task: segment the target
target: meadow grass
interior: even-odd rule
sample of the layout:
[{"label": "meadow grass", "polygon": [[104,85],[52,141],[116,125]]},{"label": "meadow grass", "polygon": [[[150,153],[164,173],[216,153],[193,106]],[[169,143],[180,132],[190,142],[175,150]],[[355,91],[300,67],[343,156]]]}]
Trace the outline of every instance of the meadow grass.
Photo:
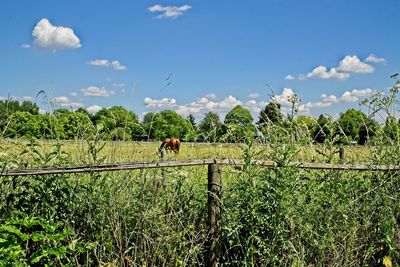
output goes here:
[{"label": "meadow grass", "polygon": [[[223,166],[222,178],[221,251],[222,266],[369,266],[398,263],[400,254],[399,199],[400,184],[397,172],[302,170],[287,165],[294,160],[324,162],[339,162],[335,148],[324,146],[301,146],[296,144],[270,145],[253,143],[241,144],[205,144],[183,143],[179,155],[169,154],[168,159],[213,158],[242,158],[246,163],[242,166]],[[201,266],[205,264],[207,231],[207,166],[201,166],[102,173],[12,177],[2,177],[0,184],[0,264],[9,265],[33,266],[40,255],[40,264],[79,266]],[[0,143],[2,150],[1,165],[16,168],[69,165],[91,163],[158,160],[158,143],[84,141],[72,142],[4,140]],[[346,162],[376,162],[377,154],[374,147],[348,147],[346,151]],[[254,159],[276,159],[282,166],[271,170],[255,164]],[[41,220],[50,225],[62,225],[59,231],[52,232]],[[34,233],[40,223],[44,224],[40,240]],[[381,146],[382,156],[388,155],[390,147]],[[14,243],[10,246],[1,241],[12,239]],[[38,222],[30,228],[26,221]],[[62,239],[58,236],[65,232]]]}]

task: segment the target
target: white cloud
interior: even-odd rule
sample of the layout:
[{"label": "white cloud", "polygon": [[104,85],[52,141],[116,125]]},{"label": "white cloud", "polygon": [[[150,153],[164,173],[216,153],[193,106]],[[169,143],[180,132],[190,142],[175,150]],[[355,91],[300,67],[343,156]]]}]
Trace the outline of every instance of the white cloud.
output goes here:
[{"label": "white cloud", "polygon": [[244,108],[245,108],[249,110],[253,113],[259,114],[258,113],[266,106],[266,102],[262,101],[258,102],[255,100],[253,99],[248,101],[244,104]]},{"label": "white cloud", "polygon": [[255,99],[260,97],[260,94],[255,92],[256,93],[251,93],[247,96],[250,97],[248,98]]},{"label": "white cloud", "polygon": [[115,70],[126,70],[127,68],[127,67],[123,65],[117,60],[112,61],[105,59],[97,59],[95,60],[94,60],[86,62],[86,64],[102,67],[106,67],[111,68]]},{"label": "white cloud", "polygon": [[184,13],[192,8],[193,7],[189,5],[175,6],[169,6],[155,5],[150,7],[147,9],[151,12],[157,12],[161,14],[156,17],[160,19],[163,18],[170,18],[174,19],[180,16],[184,15]]},{"label": "white cloud", "polygon": [[338,65],[337,70],[340,72],[353,73],[373,73],[374,71],[374,67],[368,64],[361,61],[358,57],[354,55],[355,56],[347,56],[342,60],[339,63],[339,67]]},{"label": "white cloud", "polygon": [[336,96],[335,95],[331,95],[323,94],[321,96],[321,102],[326,103],[337,103],[338,101]]},{"label": "white cloud", "polygon": [[313,72],[308,73],[307,76],[309,78],[313,78],[328,79],[335,78],[341,80],[345,80],[349,78],[351,76],[347,73],[338,72],[336,68],[332,68],[328,71],[327,67],[325,66],[318,66],[311,71]]},{"label": "white cloud", "polygon": [[21,44],[21,48],[27,49],[31,47],[31,45],[29,44]]},{"label": "white cloud", "polygon": [[288,101],[289,98],[294,96],[295,94],[293,90],[294,89],[288,88],[284,88],[281,94],[280,95],[276,95],[272,97],[272,99],[283,106],[289,106],[293,105]]},{"label": "white cloud", "polygon": [[209,99],[216,99],[217,95],[216,97],[216,94],[212,93],[208,94],[205,96],[205,97]]},{"label": "white cloud", "polygon": [[71,96],[75,97],[79,95],[78,94],[77,92],[71,92],[70,95]]},{"label": "white cloud", "polygon": [[115,95],[115,91],[111,90],[108,90],[104,88],[100,88],[96,86],[89,86],[89,87],[82,89],[81,90],[84,96],[88,96],[103,97],[109,97]]},{"label": "white cloud", "polygon": [[307,75],[301,74],[298,75],[298,80],[306,80],[307,77],[305,76]]},{"label": "white cloud", "polygon": [[102,107],[98,105],[93,105],[86,108],[86,110],[90,113],[96,113],[102,109]]},{"label": "white cloud", "polygon": [[358,97],[353,95],[352,95],[350,91],[345,91],[347,92],[344,92],[340,98],[341,101],[347,103],[354,103],[358,101]]},{"label": "white cloud", "polygon": [[376,63],[386,63],[386,60],[383,58],[377,56],[371,53],[365,60],[365,62]]},{"label": "white cloud", "polygon": [[288,80],[295,80],[295,77],[289,74],[290,75],[285,76],[285,78],[283,79]]},{"label": "white cloud", "polygon": [[173,98],[163,98],[159,100],[153,99],[149,97],[145,97],[144,102],[145,105],[152,108],[157,107],[172,107],[176,106],[176,100]]},{"label": "white cloud", "polygon": [[75,35],[74,31],[70,28],[65,27],[61,26],[56,26],[52,25],[48,19],[42,18],[36,25],[33,30],[32,35],[34,39],[34,44],[38,47],[45,49],[53,50],[69,48],[80,48],[81,46],[80,39]]},{"label": "white cloud", "polygon": [[[348,55],[343,58],[339,63],[337,67],[329,68],[323,65],[321,65],[315,68],[310,72],[306,76],[302,74],[299,75],[299,80],[303,80],[307,77],[308,78],[331,79],[347,80],[353,73],[373,73],[375,69],[374,67],[362,61],[355,55],[352,56]],[[385,59],[377,58],[372,54],[365,60],[372,61],[376,60],[380,61]]]},{"label": "white cloud", "polygon": [[24,96],[22,97],[23,101],[31,101],[31,102],[35,99],[31,96]]},{"label": "white cloud", "polygon": [[352,95],[359,97],[364,97],[372,95],[373,91],[372,89],[368,88],[364,89],[353,89],[351,92]]},{"label": "white cloud", "polygon": [[372,89],[368,88],[364,89],[354,89],[350,91],[345,91],[340,98],[340,101],[346,103],[353,103],[358,102],[360,97],[366,97],[372,95],[373,91]]},{"label": "white cloud", "polygon": [[83,106],[83,103],[79,102],[75,102],[70,100],[68,97],[64,96],[59,96],[61,97],[56,97],[51,100],[51,102],[55,105],[57,105],[63,107],[69,107],[73,109],[75,109]]}]

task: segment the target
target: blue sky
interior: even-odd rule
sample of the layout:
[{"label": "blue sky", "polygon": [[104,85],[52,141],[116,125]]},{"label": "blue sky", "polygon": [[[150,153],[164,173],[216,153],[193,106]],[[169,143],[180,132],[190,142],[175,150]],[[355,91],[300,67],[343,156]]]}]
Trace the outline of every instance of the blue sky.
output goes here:
[{"label": "blue sky", "polygon": [[121,105],[142,116],[145,112],[172,109],[185,116],[192,112],[199,119],[206,111],[216,111],[223,117],[233,106],[240,104],[250,109],[255,116],[270,99],[267,84],[275,90],[275,99],[283,105],[283,110],[287,111],[287,97],[296,92],[302,99],[301,113],[316,116],[322,113],[336,114],[350,107],[358,107],[358,102],[375,91],[388,88],[394,83],[389,76],[400,71],[400,21],[398,17],[399,0],[376,1],[354,0],[320,1],[276,0],[239,1],[151,0],[100,0],[96,1],[60,0],[2,0],[0,4],[0,26],[2,38],[0,44],[0,97],[6,98],[10,96],[17,100],[31,99],[39,104],[43,110],[50,110],[41,97],[36,98],[37,91],[44,90],[57,107],[75,108],[82,107],[94,112],[100,108]]}]

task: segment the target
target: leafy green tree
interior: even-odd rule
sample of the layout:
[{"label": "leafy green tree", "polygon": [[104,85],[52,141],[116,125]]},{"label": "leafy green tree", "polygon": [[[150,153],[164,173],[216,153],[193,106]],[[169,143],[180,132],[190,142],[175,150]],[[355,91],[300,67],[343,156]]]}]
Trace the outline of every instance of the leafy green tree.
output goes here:
[{"label": "leafy green tree", "polygon": [[193,129],[196,129],[196,124],[195,117],[191,114],[190,113],[187,117],[187,119],[192,126]]},{"label": "leafy green tree", "polygon": [[354,109],[350,109],[340,114],[340,116],[338,120],[338,126],[341,128],[337,129],[337,131],[338,135],[344,137],[342,138],[341,139],[343,143],[350,141],[358,141],[359,135],[360,127],[368,121],[367,115],[362,112]]},{"label": "leafy green tree", "polygon": [[281,111],[281,105],[274,101],[270,101],[260,113],[259,118],[257,124],[261,126],[265,124],[272,124],[279,125],[282,123],[283,119],[283,115]]},{"label": "leafy green tree", "polygon": [[225,125],[232,124],[236,124],[240,126],[248,126],[252,124],[253,120],[253,118],[251,114],[248,110],[244,108],[240,105],[236,105],[232,110],[228,112],[225,118],[224,123]]},{"label": "leafy green tree", "polygon": [[191,126],[189,122],[180,115],[174,111],[170,110],[164,110],[154,116],[153,124],[154,132],[154,137],[159,140],[166,137],[173,137],[178,138],[184,140],[189,140],[193,138],[193,131]]},{"label": "leafy green tree", "polygon": [[78,111],[73,112],[65,109],[55,111],[56,121],[58,124],[57,130],[61,130],[62,131],[58,134],[59,138],[66,139],[78,139],[85,138],[89,136],[93,133],[94,129],[93,125],[88,114],[84,112]]},{"label": "leafy green tree", "polygon": [[217,142],[219,139],[221,135],[222,125],[222,123],[217,113],[213,112],[209,111],[211,112],[206,113],[204,117],[200,123],[198,127],[199,131],[199,135],[198,139],[201,141],[212,142]]},{"label": "leafy green tree", "polygon": [[33,115],[38,115],[39,113],[39,107],[35,104],[37,103],[33,103],[30,101],[23,101],[20,107],[20,110],[23,111],[27,112]]},{"label": "leafy green tree", "polygon": [[389,140],[397,142],[400,140],[399,138],[400,136],[400,126],[398,122],[394,116],[388,116],[386,119],[385,124],[383,128],[383,132],[386,139]]},{"label": "leafy green tree", "polygon": [[95,125],[101,125],[103,128],[103,138],[107,139],[118,140],[130,140],[134,137],[132,135],[136,127],[138,127],[138,119],[136,114],[132,112],[127,110],[121,106],[114,106],[108,109],[104,108],[98,112],[93,116],[93,120]]},{"label": "leafy green tree", "polygon": [[22,137],[27,138],[33,137],[36,138],[40,137],[40,117],[31,114],[27,112],[21,111],[16,111],[7,117],[3,132],[3,137],[16,138]]},{"label": "leafy green tree", "polygon": [[379,128],[379,124],[375,121],[369,118],[368,118],[366,122],[361,124],[360,127],[358,134],[358,144],[363,145],[367,144],[378,132]]},{"label": "leafy green tree", "polygon": [[228,112],[225,118],[224,122],[226,129],[226,131],[223,139],[229,142],[233,142],[244,141],[249,138],[253,138],[256,130],[254,125],[252,124],[253,118],[250,112],[246,109],[239,105],[236,105],[232,110]]},{"label": "leafy green tree", "polygon": [[319,143],[323,143],[326,139],[334,133],[333,124],[332,118],[326,117],[322,114],[321,114],[318,119],[317,122],[317,126],[313,131],[313,140],[314,140]]}]

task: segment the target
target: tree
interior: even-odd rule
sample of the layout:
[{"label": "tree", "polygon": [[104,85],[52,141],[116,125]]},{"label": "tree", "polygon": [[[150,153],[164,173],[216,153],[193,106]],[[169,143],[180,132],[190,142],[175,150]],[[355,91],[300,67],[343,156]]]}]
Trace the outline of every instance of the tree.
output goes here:
[{"label": "tree", "polygon": [[154,116],[153,124],[154,132],[154,137],[159,140],[160,140],[166,137],[173,137],[178,138],[184,140],[190,140],[194,138],[194,132],[189,122],[180,115],[174,111],[170,110],[164,110]]},{"label": "tree", "polygon": [[261,126],[265,124],[272,124],[279,125],[282,123],[283,119],[283,115],[281,112],[281,105],[274,101],[270,101],[266,106],[260,113],[259,117],[259,121],[256,123]]},{"label": "tree", "polygon": [[248,110],[244,108],[240,105],[236,105],[232,110],[228,112],[225,118],[224,123],[225,125],[232,124],[236,124],[240,126],[248,126],[252,124],[253,120],[253,118],[251,114]]},{"label": "tree", "polygon": [[337,129],[337,133],[340,137],[341,136],[345,138],[341,138],[343,143],[350,141],[358,141],[360,129],[360,127],[368,121],[367,115],[362,112],[354,109],[350,109],[340,114],[340,116],[338,120],[338,126],[341,128]]},{"label": "tree", "polygon": [[187,117],[187,119],[193,128],[194,129],[196,129],[196,125],[195,118],[192,114],[189,114]]},{"label": "tree", "polygon": [[27,138],[33,137],[36,138],[40,137],[40,117],[29,113],[24,111],[16,111],[7,117],[5,125],[3,137],[16,138],[22,137]]},{"label": "tree", "polygon": [[38,115],[39,113],[39,108],[36,104],[29,101],[23,101],[20,107],[20,110],[23,111],[27,112],[33,115]]},{"label": "tree", "polygon": [[400,127],[400,126],[395,117],[393,116],[388,116],[386,119],[385,124],[383,128],[383,132],[385,136],[388,140],[391,140],[396,142],[399,141],[400,135],[400,131],[399,133]]},{"label": "tree", "polygon": [[332,127],[333,127],[332,123],[333,123],[331,118],[326,117],[322,114],[321,114],[318,119],[317,122],[317,127],[314,129],[313,134],[313,138],[316,142],[321,143],[323,143],[328,137],[332,135],[334,131],[333,131]]},{"label": "tree", "polygon": [[235,142],[244,141],[249,138],[254,138],[255,128],[253,124],[253,118],[250,112],[246,109],[239,105],[236,105],[232,110],[228,112],[225,118],[224,122],[226,129],[224,139],[229,142]]},{"label": "tree", "polygon": [[138,127],[138,119],[136,114],[131,111],[127,110],[121,106],[114,106],[108,109],[104,108],[95,114],[93,117],[94,124],[103,126],[103,138],[107,139],[118,140],[132,140],[133,136],[132,134],[135,128]]},{"label": "tree", "polygon": [[200,141],[215,142],[217,142],[219,138],[221,135],[221,130],[222,123],[217,113],[213,112],[210,112],[206,113],[203,119],[200,123],[198,129],[199,127],[199,137]]},{"label": "tree", "polygon": [[371,140],[377,133],[379,129],[379,124],[375,121],[369,118],[366,119],[368,120],[364,123],[360,125],[360,128],[358,134],[358,144],[363,145],[367,144],[369,140]]}]

